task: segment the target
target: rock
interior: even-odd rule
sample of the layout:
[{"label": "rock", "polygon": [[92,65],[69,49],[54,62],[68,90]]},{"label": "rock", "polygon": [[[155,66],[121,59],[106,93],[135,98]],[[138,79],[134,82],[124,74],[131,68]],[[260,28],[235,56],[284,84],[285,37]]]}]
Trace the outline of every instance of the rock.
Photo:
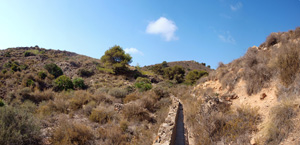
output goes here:
[{"label": "rock", "polygon": [[252,138],[250,142],[251,145],[256,145],[256,142],[254,138]]},{"label": "rock", "polygon": [[264,93],[263,93],[260,98],[260,100],[263,100],[268,96]]}]

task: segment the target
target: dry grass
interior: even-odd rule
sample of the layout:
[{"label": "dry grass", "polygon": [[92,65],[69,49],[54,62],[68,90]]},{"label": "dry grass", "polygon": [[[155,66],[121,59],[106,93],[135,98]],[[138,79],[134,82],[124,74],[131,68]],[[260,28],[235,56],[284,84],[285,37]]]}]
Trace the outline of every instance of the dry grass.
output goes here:
[{"label": "dry grass", "polygon": [[90,100],[91,102],[92,94],[88,93],[90,92],[79,90],[81,91],[75,91],[73,96],[70,100],[69,103],[70,101],[70,108],[74,110],[77,110],[82,108],[82,105],[87,104]]},{"label": "dry grass", "polygon": [[272,108],[270,114],[269,113],[270,121],[264,126],[266,126],[264,132],[265,134],[262,140],[263,140],[264,144],[278,144],[285,139],[294,128],[294,125],[291,119],[296,116],[296,115],[299,110],[294,107],[293,102],[289,101],[285,101],[280,104]]},{"label": "dry grass", "polygon": [[91,128],[82,124],[75,123],[69,122],[61,122],[59,126],[55,129],[51,138],[51,140],[52,144],[57,145],[63,145],[61,144],[67,145],[71,145],[75,144],[80,145],[91,144],[93,143],[94,135],[92,132]]},{"label": "dry grass", "polygon": [[276,64],[279,69],[280,73],[280,78],[283,84],[286,86],[290,85],[294,80],[296,75],[299,71],[300,62],[299,57],[299,50],[297,50],[295,46],[291,46],[286,48],[281,52],[278,57],[277,62]]},{"label": "dry grass", "polygon": [[105,124],[109,122],[113,122],[111,121],[118,119],[114,110],[113,107],[104,107],[98,106],[97,108],[93,109],[89,117],[90,120],[96,122],[100,123],[101,124]]}]

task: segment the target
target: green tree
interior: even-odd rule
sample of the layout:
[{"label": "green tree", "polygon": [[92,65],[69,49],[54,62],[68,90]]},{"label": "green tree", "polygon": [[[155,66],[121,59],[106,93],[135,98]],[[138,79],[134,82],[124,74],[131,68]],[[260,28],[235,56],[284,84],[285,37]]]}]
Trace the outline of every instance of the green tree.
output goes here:
[{"label": "green tree", "polygon": [[208,75],[208,72],[204,71],[194,70],[192,71],[190,71],[187,75],[185,79],[186,79],[186,83],[191,84],[197,83],[195,82],[203,76],[206,75]]},{"label": "green tree", "polygon": [[164,76],[165,78],[170,80],[174,80],[178,83],[180,83],[184,81],[185,71],[182,66],[179,66],[177,65],[173,67],[168,67],[164,69]]},{"label": "green tree", "polygon": [[105,52],[105,53],[101,58],[101,62],[105,64],[103,65],[108,68],[112,68],[116,74],[121,73],[126,71],[127,69],[126,65],[130,64],[132,62],[132,58],[129,54],[125,54],[125,52],[120,46],[116,45],[115,45]]}]

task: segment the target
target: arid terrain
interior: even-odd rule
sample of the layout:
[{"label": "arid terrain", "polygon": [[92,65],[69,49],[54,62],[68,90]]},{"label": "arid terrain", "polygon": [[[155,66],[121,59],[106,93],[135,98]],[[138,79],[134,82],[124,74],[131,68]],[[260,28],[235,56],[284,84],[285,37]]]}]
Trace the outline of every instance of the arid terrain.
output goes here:
[{"label": "arid terrain", "polygon": [[[106,145],[129,144],[145,145],[159,143],[165,140],[195,144],[253,144],[282,144],[295,145],[300,143],[300,116],[299,112],[300,108],[300,26],[294,30],[283,32],[271,33],[260,46],[253,46],[249,48],[245,55],[227,64],[220,62],[216,71],[203,62],[188,61],[164,62],[143,67],[129,65],[133,58],[119,46],[114,46],[108,49],[100,59],[93,58],[66,51],[46,49],[38,46],[9,48],[0,51],[0,144],[102,144]],[[175,115],[170,113],[174,104],[174,96],[183,106],[175,106]],[[168,131],[163,130],[165,123],[170,126],[164,129],[171,129],[171,135],[161,138]],[[178,132],[187,132],[186,136],[172,134],[175,127]],[[168,120],[169,115],[173,115],[172,120]]]}]

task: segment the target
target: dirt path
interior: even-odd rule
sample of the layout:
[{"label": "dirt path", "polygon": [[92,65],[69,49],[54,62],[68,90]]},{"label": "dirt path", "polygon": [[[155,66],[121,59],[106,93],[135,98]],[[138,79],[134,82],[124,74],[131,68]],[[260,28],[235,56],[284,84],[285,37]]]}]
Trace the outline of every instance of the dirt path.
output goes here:
[{"label": "dirt path", "polygon": [[177,122],[176,128],[176,132],[175,145],[185,145],[185,139],[184,132],[185,134],[183,119],[184,115],[183,117],[183,108],[181,104],[180,103],[179,108]]}]

